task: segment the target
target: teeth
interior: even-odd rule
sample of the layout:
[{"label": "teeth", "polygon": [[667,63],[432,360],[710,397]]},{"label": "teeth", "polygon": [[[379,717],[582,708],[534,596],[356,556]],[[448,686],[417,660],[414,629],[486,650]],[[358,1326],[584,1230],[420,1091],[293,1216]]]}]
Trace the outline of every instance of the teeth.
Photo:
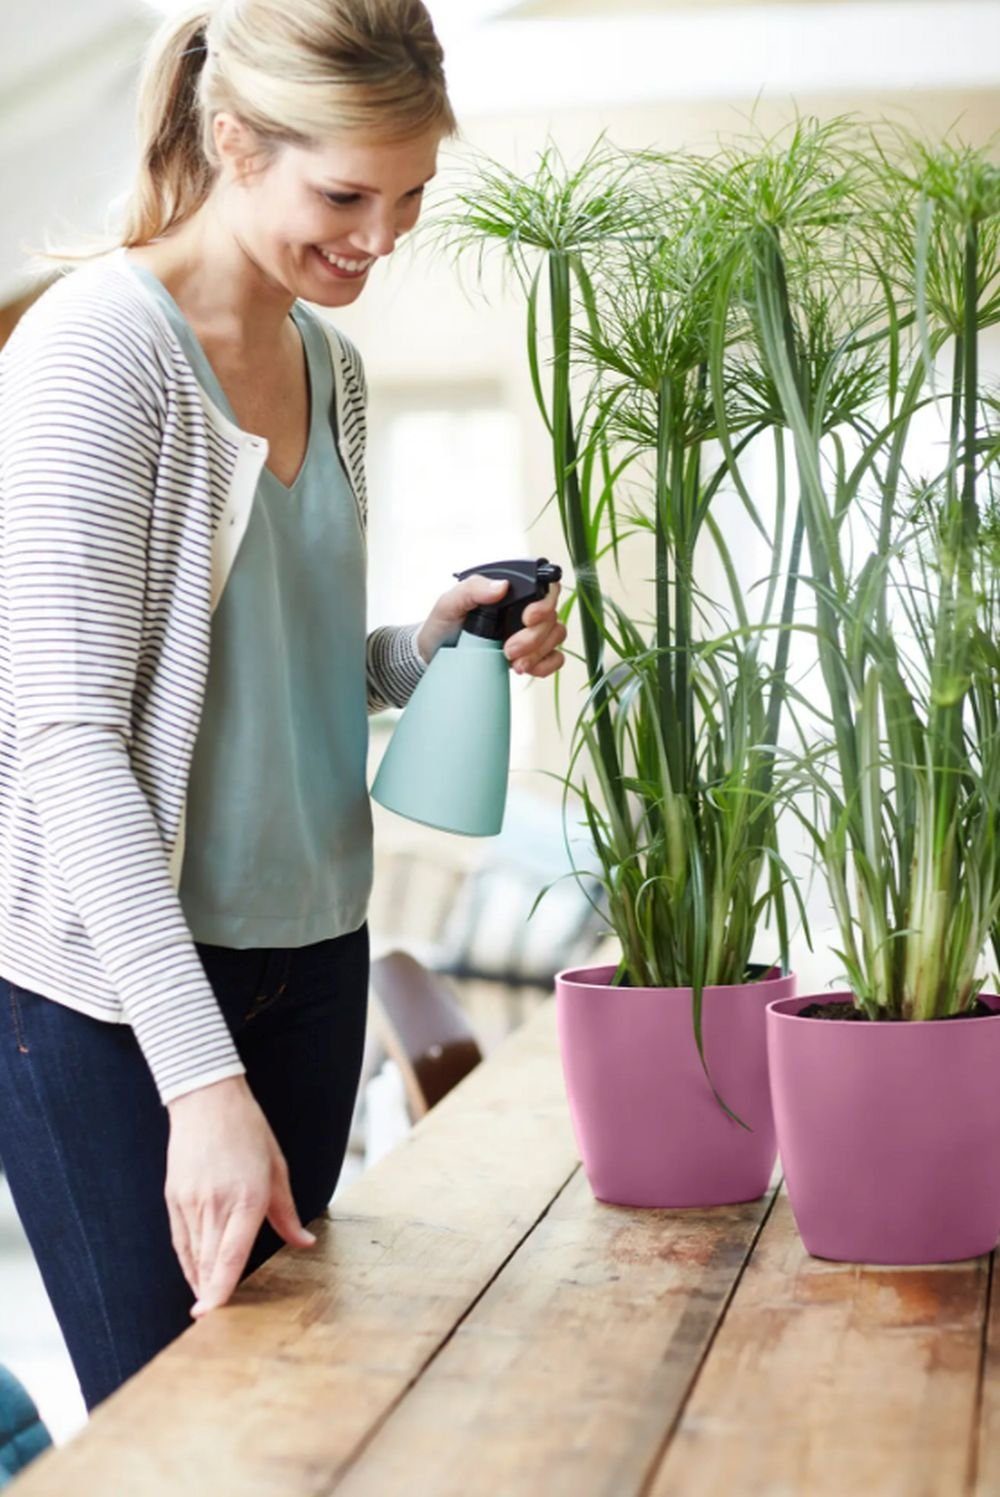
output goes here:
[{"label": "teeth", "polygon": [[359,273],[369,267],[373,262],[373,256],[363,260],[352,260],[337,256],[320,249],[320,253],[330,264],[351,274]]}]

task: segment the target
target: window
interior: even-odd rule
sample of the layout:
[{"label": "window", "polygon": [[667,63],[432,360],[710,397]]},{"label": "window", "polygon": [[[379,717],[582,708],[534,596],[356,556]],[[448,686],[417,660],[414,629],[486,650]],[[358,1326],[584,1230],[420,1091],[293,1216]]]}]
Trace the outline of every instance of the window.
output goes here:
[{"label": "window", "polygon": [[[370,626],[421,620],[439,595],[453,583],[452,573],[499,559],[536,554],[525,528],[519,422],[492,386],[372,391],[367,472],[370,496],[368,597]],[[512,751],[528,746],[532,731],[531,697],[518,690],[530,683],[511,676],[515,697]]]},{"label": "window", "polygon": [[522,516],[518,422],[512,412],[501,407],[496,392],[445,389],[431,393],[393,393],[374,399],[368,462],[371,509],[369,544],[369,615],[372,625],[420,619],[451,580],[451,573],[493,560],[530,553]]}]

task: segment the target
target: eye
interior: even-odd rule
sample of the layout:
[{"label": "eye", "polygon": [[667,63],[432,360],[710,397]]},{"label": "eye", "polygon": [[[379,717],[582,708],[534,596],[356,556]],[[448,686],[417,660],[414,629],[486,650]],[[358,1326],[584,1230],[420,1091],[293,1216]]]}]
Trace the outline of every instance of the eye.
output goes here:
[{"label": "eye", "polygon": [[[341,193],[324,189],[321,194],[327,202],[335,206],[347,206],[357,203],[361,198],[361,194],[354,192]],[[406,194],[407,199],[419,199],[424,194],[424,186],[420,185]]]}]

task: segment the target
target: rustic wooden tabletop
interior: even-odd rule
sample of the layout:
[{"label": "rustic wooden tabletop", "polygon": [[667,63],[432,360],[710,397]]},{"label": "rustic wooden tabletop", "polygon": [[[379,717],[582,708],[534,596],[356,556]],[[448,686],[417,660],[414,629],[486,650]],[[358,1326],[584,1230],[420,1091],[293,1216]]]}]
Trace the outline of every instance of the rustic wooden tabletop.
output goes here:
[{"label": "rustic wooden tabletop", "polygon": [[835,1497],[949,1497],[953,1494],[1000,1494],[1000,1289],[991,1296],[991,1259],[942,1267],[889,1270],[826,1263],[807,1257],[781,1189],[756,1203],[707,1211],[649,1212],[597,1204],[576,1161],[557,1054],[553,1003],[547,1004],[422,1122],[404,1144],[341,1195],[312,1253],[282,1252],[244,1284],[228,1306],[198,1323],[95,1412],[87,1429],[67,1445],[40,1458],[16,1484],[17,1497],[75,1493],[136,1497],[183,1493],[286,1497],[337,1492],[338,1497],[721,1497]]}]

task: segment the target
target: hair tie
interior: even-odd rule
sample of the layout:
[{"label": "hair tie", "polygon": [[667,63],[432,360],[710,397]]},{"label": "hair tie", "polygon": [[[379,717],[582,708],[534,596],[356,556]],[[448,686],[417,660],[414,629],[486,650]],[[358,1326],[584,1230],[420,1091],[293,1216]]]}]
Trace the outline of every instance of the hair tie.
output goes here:
[{"label": "hair tie", "polygon": [[203,24],[200,29],[191,45],[181,53],[181,57],[207,53],[209,51],[207,37],[207,24]]}]

